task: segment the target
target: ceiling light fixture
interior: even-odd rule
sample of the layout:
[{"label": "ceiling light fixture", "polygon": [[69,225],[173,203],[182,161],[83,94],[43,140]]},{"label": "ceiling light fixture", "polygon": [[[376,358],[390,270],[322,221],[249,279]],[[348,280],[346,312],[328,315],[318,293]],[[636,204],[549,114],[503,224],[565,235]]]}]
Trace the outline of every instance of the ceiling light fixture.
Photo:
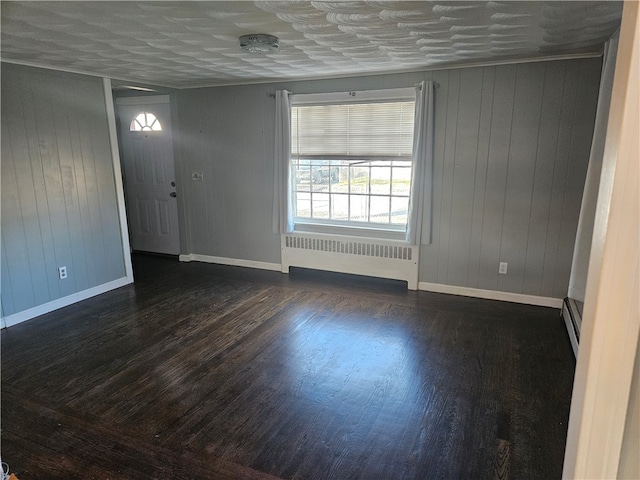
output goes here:
[{"label": "ceiling light fixture", "polygon": [[279,39],[273,35],[263,34],[251,34],[247,35],[244,35],[239,38],[241,49],[252,54],[260,54],[262,55],[273,52],[279,48]]}]

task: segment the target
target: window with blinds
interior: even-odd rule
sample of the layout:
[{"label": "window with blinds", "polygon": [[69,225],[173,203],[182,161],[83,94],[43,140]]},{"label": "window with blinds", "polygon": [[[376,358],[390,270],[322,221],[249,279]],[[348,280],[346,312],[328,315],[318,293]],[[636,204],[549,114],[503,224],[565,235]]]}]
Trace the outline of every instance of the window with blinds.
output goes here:
[{"label": "window with blinds", "polygon": [[318,101],[319,95],[313,95],[311,100],[297,103],[295,95],[292,100],[291,119],[291,184],[295,223],[375,228],[399,231],[406,231],[411,180],[415,100],[413,90],[403,89],[400,98],[385,98],[361,99],[351,91],[347,100]]}]

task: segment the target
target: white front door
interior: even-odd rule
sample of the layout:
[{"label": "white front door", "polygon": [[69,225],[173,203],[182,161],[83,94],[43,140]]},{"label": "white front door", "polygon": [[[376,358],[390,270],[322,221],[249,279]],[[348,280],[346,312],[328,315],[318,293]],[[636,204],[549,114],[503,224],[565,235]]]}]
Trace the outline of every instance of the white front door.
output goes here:
[{"label": "white front door", "polygon": [[118,109],[125,193],[131,244],[133,250],[176,255],[180,254],[176,183],[171,132],[169,96],[154,96],[152,97],[118,98],[116,102]]}]

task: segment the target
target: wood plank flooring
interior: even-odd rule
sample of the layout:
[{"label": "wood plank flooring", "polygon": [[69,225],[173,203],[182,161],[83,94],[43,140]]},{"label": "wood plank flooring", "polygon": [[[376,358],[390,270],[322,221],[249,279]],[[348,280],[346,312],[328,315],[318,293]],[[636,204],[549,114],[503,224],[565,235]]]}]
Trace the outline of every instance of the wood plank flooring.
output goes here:
[{"label": "wood plank flooring", "polygon": [[195,263],[185,264],[166,258],[134,255],[136,283],[2,331],[2,458],[21,479],[446,479],[561,478],[574,366],[571,347],[558,310],[421,292],[409,292],[398,282],[300,270],[287,274]]}]

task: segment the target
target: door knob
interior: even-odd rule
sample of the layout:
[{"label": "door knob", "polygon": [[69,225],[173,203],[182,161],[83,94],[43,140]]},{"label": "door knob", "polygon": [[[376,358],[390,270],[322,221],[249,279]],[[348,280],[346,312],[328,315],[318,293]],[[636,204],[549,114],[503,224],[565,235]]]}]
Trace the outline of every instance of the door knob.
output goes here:
[{"label": "door knob", "polygon": [[177,193],[175,192],[171,192],[169,195],[174,198],[177,197]]}]

